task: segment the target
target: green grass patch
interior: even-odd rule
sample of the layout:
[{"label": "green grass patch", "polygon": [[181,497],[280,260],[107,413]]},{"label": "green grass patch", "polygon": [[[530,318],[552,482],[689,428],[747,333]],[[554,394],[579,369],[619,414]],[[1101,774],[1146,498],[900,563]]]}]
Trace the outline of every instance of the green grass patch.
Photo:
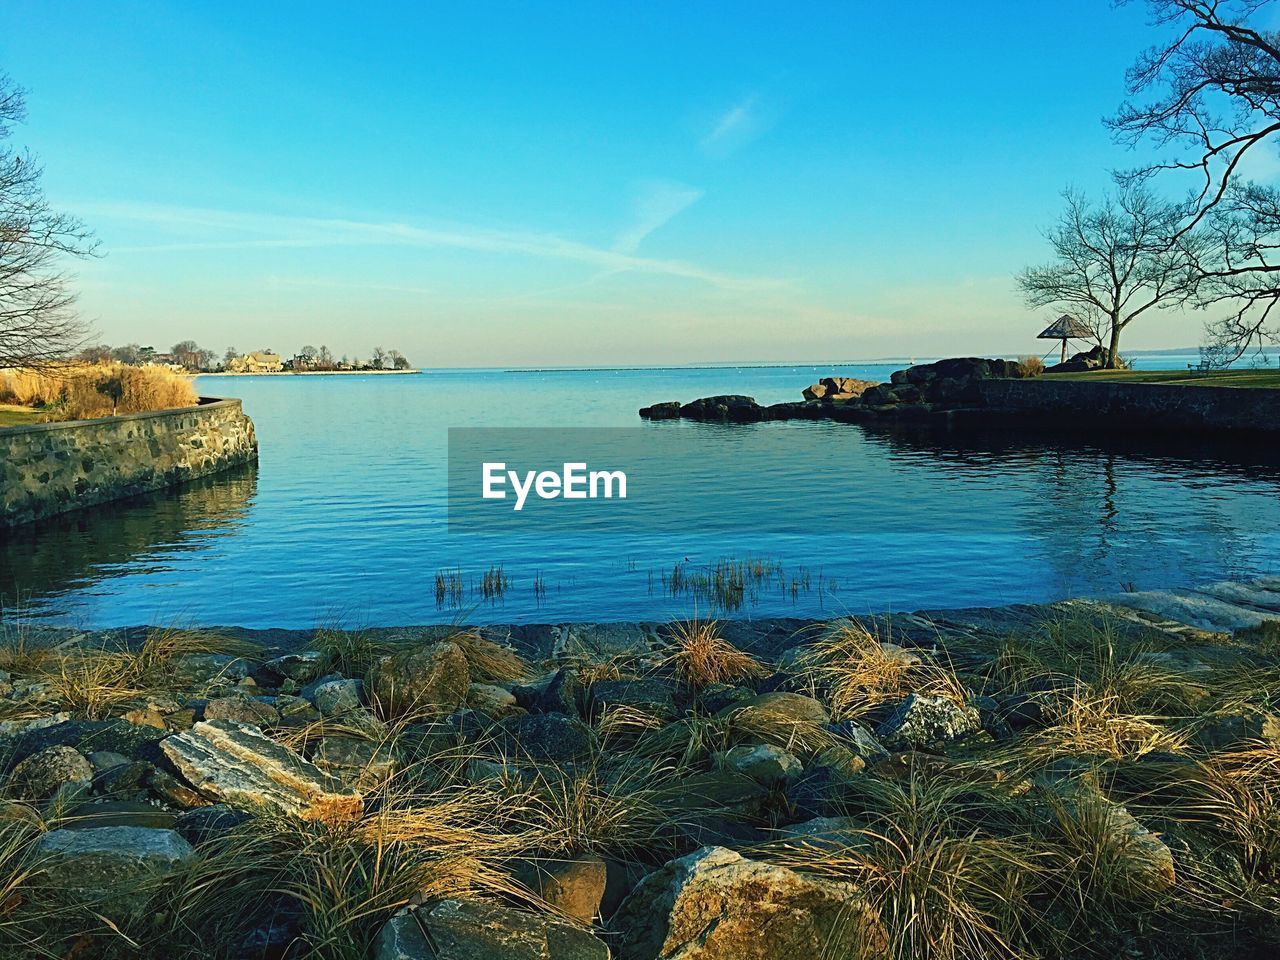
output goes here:
[{"label": "green grass patch", "polygon": [[1280,370],[1249,369],[1225,370],[1197,373],[1184,370],[1102,370],[1078,372],[1044,374],[1042,379],[1100,382],[1133,383],[1146,383],[1183,386],[1205,386],[1262,389],[1280,389]]},{"label": "green grass patch", "polygon": [[0,404],[0,427],[19,426],[33,424],[41,422],[41,412],[31,407],[9,404]]}]

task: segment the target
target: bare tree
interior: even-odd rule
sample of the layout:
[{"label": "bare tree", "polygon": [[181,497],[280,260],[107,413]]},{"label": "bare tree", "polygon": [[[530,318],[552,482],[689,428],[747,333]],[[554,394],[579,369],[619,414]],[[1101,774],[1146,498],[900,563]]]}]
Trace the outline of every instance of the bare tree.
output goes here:
[{"label": "bare tree", "polygon": [[392,349],[388,355],[392,363],[393,370],[408,370],[410,365],[406,357],[398,350]]},{"label": "bare tree", "polygon": [[108,363],[112,358],[112,351],[108,344],[100,344],[85,346],[77,355],[77,359],[89,363]]},{"label": "bare tree", "polygon": [[135,366],[140,364],[142,360],[142,349],[140,345],[135,343],[120,346],[112,349],[111,354],[113,359],[124,364]]},{"label": "bare tree", "polygon": [[66,256],[91,256],[97,244],[80,220],[50,209],[40,183],[42,169],[30,154],[6,143],[15,125],[25,119],[25,93],[7,75],[0,73],[0,367],[42,367],[65,360],[83,345],[87,329],[74,310],[75,296],[63,267]]},{"label": "bare tree", "polygon": [[1093,324],[1106,351],[1106,366],[1113,368],[1121,366],[1119,350],[1121,334],[1132,322],[1150,310],[1186,303],[1195,292],[1197,276],[1194,268],[1199,234],[1193,231],[1178,235],[1184,212],[1182,206],[1160,200],[1139,181],[1121,183],[1117,193],[1092,206],[1081,192],[1065,191],[1066,210],[1046,233],[1055,257],[1050,263],[1025,269],[1017,278],[1028,305],[1034,308],[1049,306],[1060,308]]},{"label": "bare tree", "polygon": [[382,369],[388,356],[385,350],[380,346],[376,346],[371,355],[371,367],[375,369]]},{"label": "bare tree", "polygon": [[1280,291],[1280,195],[1276,188],[1249,182],[1247,156],[1258,151],[1276,151],[1280,133],[1280,35],[1268,26],[1270,0],[1148,0],[1156,26],[1172,28],[1169,40],[1144,52],[1128,72],[1129,99],[1109,122],[1119,141],[1133,146],[1146,139],[1161,148],[1189,148],[1191,153],[1132,172],[1134,180],[1159,172],[1180,171],[1191,178],[1191,199],[1182,231],[1203,229],[1212,242],[1203,249],[1196,265],[1202,281],[1198,289],[1198,304],[1219,314],[1206,325],[1212,345],[1227,360],[1240,358],[1249,348],[1280,339],[1276,314]]}]

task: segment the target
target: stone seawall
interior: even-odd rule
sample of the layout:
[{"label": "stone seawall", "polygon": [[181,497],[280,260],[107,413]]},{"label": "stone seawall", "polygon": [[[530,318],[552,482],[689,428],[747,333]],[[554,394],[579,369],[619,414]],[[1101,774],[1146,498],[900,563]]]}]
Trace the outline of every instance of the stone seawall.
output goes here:
[{"label": "stone seawall", "polygon": [[1114,430],[1219,431],[1280,434],[1280,390],[1208,386],[1066,380],[1036,378],[1020,380],[992,379],[977,383],[983,406],[989,411],[1033,419],[1037,425],[1068,426],[1083,424],[1103,424]]},{"label": "stone seawall", "polygon": [[101,419],[0,428],[0,528],[23,524],[70,511],[173,486],[257,459],[257,443],[252,422],[242,411],[240,400],[203,398],[199,407],[131,414]]}]

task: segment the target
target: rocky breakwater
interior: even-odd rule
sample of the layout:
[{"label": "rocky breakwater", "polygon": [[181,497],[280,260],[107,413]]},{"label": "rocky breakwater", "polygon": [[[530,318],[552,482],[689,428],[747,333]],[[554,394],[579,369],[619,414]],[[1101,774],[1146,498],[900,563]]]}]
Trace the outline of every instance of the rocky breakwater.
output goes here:
[{"label": "rocky breakwater", "polygon": [[698,399],[688,403],[669,401],[640,409],[639,416],[649,420],[684,419],[711,422],[745,423],[797,419],[829,419],[850,422],[885,419],[926,418],[984,406],[979,382],[995,379],[1020,379],[1027,375],[1019,363],[1001,359],[951,358],[894,371],[887,383],[837,377],[825,378],[803,390],[803,400],[761,406],[752,396],[722,395]]},{"label": "rocky breakwater", "polygon": [[[64,637],[56,646],[19,633],[0,644],[0,879],[7,890],[0,956],[188,958],[354,956],[383,960],[750,960],[935,956],[965,930],[974,956],[995,956],[1016,939],[1026,956],[1067,956],[1078,940],[1130,946],[1124,955],[1204,960],[1272,956],[1280,946],[1280,826],[1274,780],[1280,743],[1273,682],[1280,669],[1280,623],[1267,616],[1231,632],[1202,630],[1117,606],[1068,600],[1055,605],[837,620],[765,631],[749,623],[669,623],[630,629],[574,624],[559,643],[535,649],[506,629],[403,628],[374,631],[319,630],[294,652],[266,649],[238,635],[165,631]],[[1274,614],[1274,584],[1245,588]]]}]

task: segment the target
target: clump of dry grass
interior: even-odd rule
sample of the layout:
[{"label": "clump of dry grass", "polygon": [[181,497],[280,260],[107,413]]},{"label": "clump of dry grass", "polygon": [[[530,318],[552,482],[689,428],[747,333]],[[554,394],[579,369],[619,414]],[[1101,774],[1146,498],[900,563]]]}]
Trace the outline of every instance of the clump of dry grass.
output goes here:
[{"label": "clump of dry grass", "polygon": [[468,661],[472,681],[484,683],[515,683],[529,678],[529,666],[515,650],[487,639],[473,631],[461,631],[447,638],[460,647]]},{"label": "clump of dry grass", "polygon": [[46,408],[53,419],[70,420],[193,406],[199,403],[190,376],[157,366],[137,367],[121,364],[69,364],[46,371],[16,370],[0,371],[0,401]]},{"label": "clump of dry grass", "polygon": [[766,676],[769,671],[758,659],[738,649],[720,636],[718,622],[692,620],[677,623],[672,626],[669,647],[665,660],[673,669],[677,679],[683,684],[696,690],[717,683],[737,683]]},{"label": "clump of dry grass", "polygon": [[889,955],[904,960],[1035,956],[1026,930],[1033,896],[1043,888],[1043,845],[1006,823],[1003,836],[973,828],[974,821],[991,814],[969,784],[913,777],[904,782],[862,776],[849,785],[850,804],[862,810],[861,826],[814,841],[804,838],[772,841],[759,851],[765,859],[800,870],[855,883],[869,896],[889,932]]},{"label": "clump of dry grass", "polygon": [[169,692],[175,685],[175,661],[185,654],[218,653],[236,656],[257,656],[261,651],[256,645],[232,640],[209,631],[170,629],[151,630],[136,650],[120,647],[77,647],[59,648],[36,642],[20,630],[4,638],[0,645],[0,667],[45,686],[40,701],[53,704],[84,719],[104,719],[123,706],[142,700],[150,693]]},{"label": "clump of dry grass", "polygon": [[968,697],[965,685],[954,672],[922,655],[883,641],[856,621],[842,621],[809,646],[799,663],[818,691],[824,691],[835,720],[856,718],[882,704],[898,700],[911,693],[945,696],[961,703]]},{"label": "clump of dry grass", "polygon": [[1022,377],[1027,378],[1037,377],[1041,375],[1045,372],[1045,365],[1042,357],[1031,355],[1019,357],[1018,362]]}]

